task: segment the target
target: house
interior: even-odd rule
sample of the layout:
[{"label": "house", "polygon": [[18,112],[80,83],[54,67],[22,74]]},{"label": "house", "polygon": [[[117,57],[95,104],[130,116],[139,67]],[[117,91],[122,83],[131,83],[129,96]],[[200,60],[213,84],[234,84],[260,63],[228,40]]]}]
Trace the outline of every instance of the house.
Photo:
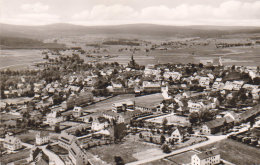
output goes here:
[{"label": "house", "polygon": [[99,131],[104,129],[108,127],[109,125],[108,120],[106,118],[102,117],[99,117],[92,122],[91,130],[95,131]]},{"label": "house", "polygon": [[61,114],[56,111],[54,111],[50,113],[46,116],[46,120],[47,119],[45,123],[51,125],[55,125],[55,124],[60,122],[63,121],[63,116],[59,115]]},{"label": "house", "polygon": [[143,88],[160,88],[161,86],[160,82],[144,81],[143,82]]},{"label": "house", "polygon": [[36,134],[36,145],[40,145],[44,144],[49,143],[50,137],[48,132],[44,132],[42,131]]},{"label": "house", "polygon": [[17,137],[11,136],[7,134],[4,140],[3,147],[11,151],[14,151],[22,148],[21,140]]},{"label": "house", "polygon": [[81,116],[82,112],[82,108],[80,107],[74,107],[72,115],[76,118]]},{"label": "house", "polygon": [[180,79],[182,75],[181,73],[177,72],[164,72],[163,77],[168,80],[169,80],[171,76],[172,80],[180,80]]},{"label": "house", "polygon": [[229,91],[233,90],[233,83],[229,81],[227,81],[224,86],[223,89],[225,90],[229,90]]},{"label": "house", "polygon": [[43,150],[37,147],[32,149],[31,149],[30,153],[30,157],[28,159],[28,163],[32,164],[33,165],[48,165],[50,164],[50,160],[48,156],[43,152]]},{"label": "house", "polygon": [[162,95],[165,100],[173,98],[169,95],[169,91],[168,86],[164,87],[161,87],[161,89]]},{"label": "house", "polygon": [[233,83],[233,90],[237,90],[236,91],[240,90],[244,83],[244,81],[235,81],[231,82]]},{"label": "house", "polygon": [[208,77],[200,77],[199,82],[199,83],[201,87],[205,87],[208,88],[209,87],[210,81],[211,79]]},{"label": "house", "polygon": [[219,164],[220,162],[220,155],[218,150],[217,149],[213,149],[211,150],[206,151],[193,155],[191,158],[191,165],[210,165]]},{"label": "house", "polygon": [[200,112],[200,111],[205,109],[205,104],[204,106],[203,102],[196,102],[188,101],[188,108],[190,113],[195,112]]},{"label": "house", "polygon": [[221,128],[226,125],[233,123],[235,121],[230,117],[229,116],[222,118],[218,118],[205,123],[203,126],[202,124],[201,133],[208,135],[211,134],[214,134],[220,131],[220,127]]},{"label": "house", "polygon": [[171,133],[171,135],[168,139],[168,141],[173,140],[180,143],[181,142],[183,142],[185,134],[184,130],[178,127]]},{"label": "house", "polygon": [[225,118],[230,117],[233,121],[237,121],[239,117],[239,115],[231,111],[232,112],[227,112],[224,116]]}]

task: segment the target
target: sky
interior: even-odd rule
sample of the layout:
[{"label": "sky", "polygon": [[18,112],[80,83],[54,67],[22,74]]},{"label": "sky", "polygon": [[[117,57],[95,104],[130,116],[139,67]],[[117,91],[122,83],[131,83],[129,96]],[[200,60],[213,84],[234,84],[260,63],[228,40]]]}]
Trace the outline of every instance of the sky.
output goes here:
[{"label": "sky", "polygon": [[0,0],[0,23],[23,25],[43,25],[57,23],[67,23],[90,26],[95,25],[115,25],[122,24],[145,23],[172,25],[208,25],[231,26],[260,26],[260,0]]}]

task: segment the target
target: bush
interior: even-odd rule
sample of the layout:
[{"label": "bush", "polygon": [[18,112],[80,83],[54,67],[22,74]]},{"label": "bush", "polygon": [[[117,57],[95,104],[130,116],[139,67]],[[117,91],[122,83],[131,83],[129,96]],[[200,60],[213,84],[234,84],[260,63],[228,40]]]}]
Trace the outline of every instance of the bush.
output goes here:
[{"label": "bush", "polygon": [[170,153],[171,151],[168,145],[167,144],[163,144],[165,145],[162,145],[162,151],[165,153]]}]

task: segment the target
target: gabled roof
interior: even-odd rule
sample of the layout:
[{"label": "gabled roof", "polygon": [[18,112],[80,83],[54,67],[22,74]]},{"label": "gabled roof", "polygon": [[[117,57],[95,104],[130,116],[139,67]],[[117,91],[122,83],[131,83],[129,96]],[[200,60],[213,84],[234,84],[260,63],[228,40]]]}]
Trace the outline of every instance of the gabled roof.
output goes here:
[{"label": "gabled roof", "polygon": [[210,157],[214,156],[219,155],[219,151],[217,149],[213,149],[211,150],[202,152],[202,153],[197,154],[197,155],[201,161],[202,160],[203,160]]},{"label": "gabled roof", "polygon": [[207,125],[210,129],[215,128],[222,126],[225,120],[224,118],[218,118],[214,120],[212,120],[210,121],[205,123],[205,125]]}]

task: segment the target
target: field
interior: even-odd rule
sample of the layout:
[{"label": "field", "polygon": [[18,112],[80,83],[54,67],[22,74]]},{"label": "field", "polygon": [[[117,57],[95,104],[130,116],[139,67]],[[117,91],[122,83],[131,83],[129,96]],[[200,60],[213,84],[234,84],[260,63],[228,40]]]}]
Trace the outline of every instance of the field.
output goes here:
[{"label": "field", "polygon": [[117,144],[105,145],[89,149],[88,151],[95,155],[97,155],[103,160],[109,163],[114,164],[115,164],[114,160],[114,156],[120,156],[124,161],[124,163],[127,163],[132,162],[138,160],[132,155],[135,153],[142,152],[140,151],[145,151],[151,149],[156,149],[158,148],[156,145],[143,143],[138,141],[139,136],[135,136],[135,138],[133,138],[133,135],[128,135],[125,139],[125,141],[121,143]]},{"label": "field", "polygon": [[86,112],[101,113],[105,111],[111,110],[113,102],[117,102],[125,100],[133,99],[134,97],[134,95],[130,94],[126,94],[124,95],[119,95],[108,99],[103,101],[101,101],[92,105],[90,105],[82,109]]},{"label": "field", "polygon": [[8,50],[1,50],[0,53],[0,69],[5,69],[3,68],[9,67],[13,69],[17,69],[26,68],[36,62],[40,62],[42,61],[42,57],[41,50],[29,49],[12,49]]},{"label": "field", "polygon": [[260,150],[258,149],[247,145],[230,139],[226,139],[216,143],[200,148],[197,150],[205,150],[214,147],[220,150],[220,152],[221,158],[237,165],[254,164],[260,164],[260,159],[259,154],[260,156]]},{"label": "field", "polygon": [[179,116],[172,114],[167,114],[169,115],[165,115],[150,119],[145,120],[148,122],[157,123],[162,123],[164,119],[167,119],[169,125],[170,124],[179,124],[188,125],[189,123],[188,119],[187,117]]}]

